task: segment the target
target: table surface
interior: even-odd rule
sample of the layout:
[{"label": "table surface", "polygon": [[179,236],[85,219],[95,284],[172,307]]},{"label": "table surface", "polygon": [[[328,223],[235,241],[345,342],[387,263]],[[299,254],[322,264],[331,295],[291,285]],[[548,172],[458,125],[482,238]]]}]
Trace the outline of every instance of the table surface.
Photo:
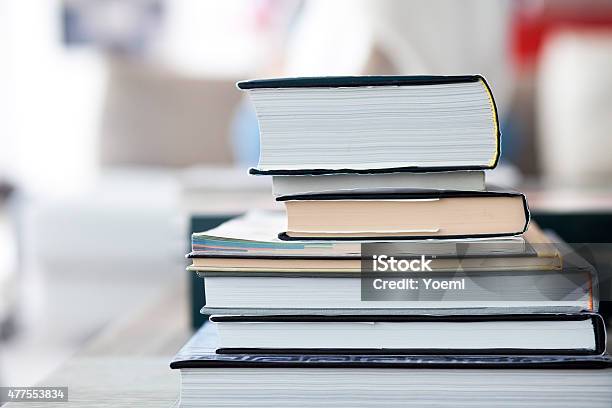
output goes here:
[{"label": "table surface", "polygon": [[155,299],[150,305],[129,315],[107,328],[84,349],[70,359],[40,386],[68,386],[68,403],[49,403],[13,402],[4,406],[8,408],[25,407],[31,408],[74,407],[173,407],[179,396],[180,379],[178,371],[169,369],[169,361],[190,336],[186,287],[177,285],[166,290],[161,298]]}]

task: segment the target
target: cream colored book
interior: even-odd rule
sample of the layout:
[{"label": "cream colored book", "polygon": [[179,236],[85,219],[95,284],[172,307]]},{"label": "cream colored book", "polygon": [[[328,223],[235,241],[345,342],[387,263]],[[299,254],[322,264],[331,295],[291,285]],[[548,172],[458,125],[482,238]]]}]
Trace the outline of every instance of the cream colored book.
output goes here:
[{"label": "cream colored book", "polygon": [[344,194],[335,193],[307,194],[280,197],[276,199],[285,203],[288,221],[287,231],[281,235],[281,239],[311,239],[416,238],[456,238],[479,237],[522,234],[528,227],[529,213],[525,196],[521,193],[506,191],[429,191],[407,192],[399,190],[385,193],[366,193]]}]

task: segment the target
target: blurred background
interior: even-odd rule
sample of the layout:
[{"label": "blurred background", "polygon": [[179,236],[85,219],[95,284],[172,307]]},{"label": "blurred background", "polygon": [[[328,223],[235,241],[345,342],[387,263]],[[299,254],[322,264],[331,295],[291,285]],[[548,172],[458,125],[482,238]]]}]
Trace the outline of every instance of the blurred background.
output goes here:
[{"label": "blurred background", "polygon": [[39,382],[108,325],[145,305],[177,281],[186,288],[185,255],[192,214],[235,214],[251,207],[273,207],[268,179],[246,176],[246,169],[258,160],[258,128],[252,107],[234,85],[236,81],[255,77],[382,74],[484,74],[494,92],[502,122],[502,164],[490,177],[496,183],[526,189],[533,210],[612,213],[612,0],[499,1],[481,0],[374,1],[352,0],[243,0],[225,1],[181,0],[0,0],[0,384],[27,385]]}]

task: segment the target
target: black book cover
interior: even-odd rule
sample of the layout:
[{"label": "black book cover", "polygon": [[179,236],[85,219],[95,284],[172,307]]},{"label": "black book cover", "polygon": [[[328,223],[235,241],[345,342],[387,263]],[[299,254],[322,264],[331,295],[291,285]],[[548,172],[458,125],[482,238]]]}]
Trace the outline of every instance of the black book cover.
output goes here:
[{"label": "black book cover", "polygon": [[559,355],[537,356],[497,356],[405,355],[305,355],[289,354],[285,355],[273,354],[216,354],[216,330],[213,324],[208,323],[203,326],[179,352],[170,364],[171,369],[196,368],[247,368],[251,367],[272,368],[373,368],[416,369],[595,369],[612,368],[612,358],[606,355],[592,356],[565,356]]},{"label": "black book cover", "polygon": [[263,88],[306,88],[323,87],[327,88],[346,87],[391,86],[407,86],[434,85],[473,82],[481,80],[486,83],[484,77],[477,75],[445,76],[433,76],[429,75],[413,76],[394,76],[377,75],[373,76],[332,76],[310,77],[294,77],[282,78],[260,79],[241,81],[236,84],[238,88],[243,90]]},{"label": "black book cover", "polygon": [[[470,350],[460,349],[448,349],[443,352],[438,349],[426,349],[392,350],[401,354],[428,355],[442,354],[449,355],[531,355],[535,354],[540,355],[600,355],[605,352],[606,344],[606,332],[603,318],[598,314],[592,313],[567,314],[563,313],[552,313],[548,314],[458,315],[354,315],[228,315],[216,315],[210,316],[210,322],[377,322],[476,322],[499,321],[578,321],[591,320],[595,342],[595,349],[552,349],[532,350],[511,348]],[[388,354],[390,350],[378,349],[269,349],[245,348],[219,348],[216,353],[227,354],[262,353],[279,354]]]}]

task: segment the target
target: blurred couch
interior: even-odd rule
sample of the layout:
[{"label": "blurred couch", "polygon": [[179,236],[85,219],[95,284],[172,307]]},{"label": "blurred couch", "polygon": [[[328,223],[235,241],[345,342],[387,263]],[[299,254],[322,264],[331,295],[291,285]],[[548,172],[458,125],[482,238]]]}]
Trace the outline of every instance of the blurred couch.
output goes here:
[{"label": "blurred couch", "polygon": [[100,158],[102,166],[131,165],[182,167],[205,163],[209,165],[230,165],[233,161],[229,135],[232,117],[242,95],[235,88],[236,79],[222,79],[187,77],[168,69],[141,61],[131,61],[115,57],[108,60],[108,85],[101,127],[100,144]]}]

